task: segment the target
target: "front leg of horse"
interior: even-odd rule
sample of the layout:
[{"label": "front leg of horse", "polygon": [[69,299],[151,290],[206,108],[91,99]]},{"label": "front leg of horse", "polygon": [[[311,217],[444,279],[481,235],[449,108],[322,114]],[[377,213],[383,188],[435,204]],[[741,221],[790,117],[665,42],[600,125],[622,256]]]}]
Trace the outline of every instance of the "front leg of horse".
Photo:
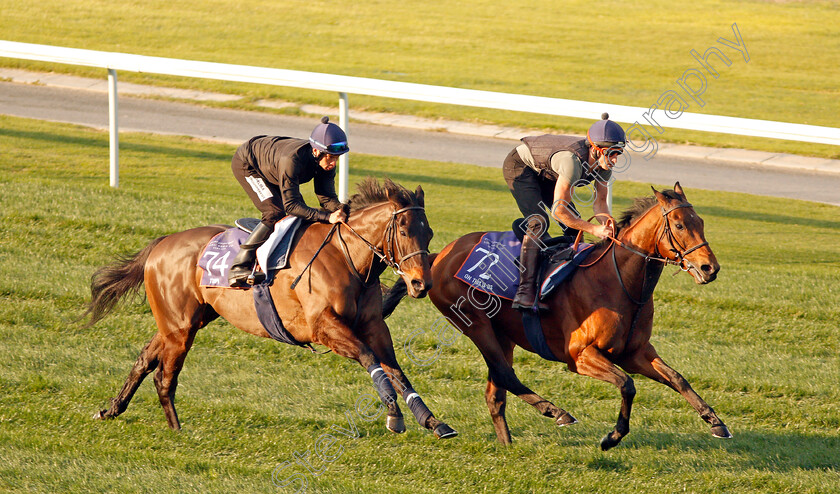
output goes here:
[{"label": "front leg of horse", "polygon": [[413,388],[409,381],[397,364],[391,365],[386,365],[384,360],[382,364],[387,370],[388,376],[391,380],[393,384],[401,393],[405,402],[420,425],[433,432],[437,438],[442,439],[455,437],[459,434],[447,424],[435,417],[419,395]]},{"label": "front leg of horse", "polygon": [[397,403],[397,395],[389,375],[378,362],[365,367],[372,379],[375,387],[382,403],[387,407],[386,428],[392,432],[397,433],[404,433],[406,430],[404,419],[401,411]]},{"label": "front leg of horse", "polygon": [[[382,366],[386,374],[393,386],[401,395],[417,421],[421,426],[432,431],[438,439],[442,439],[455,437],[458,433],[448,425],[441,420],[437,419],[421,398],[419,394],[415,391],[410,382],[394,359],[390,359],[386,354],[382,361]],[[403,430],[398,432],[404,432],[405,427],[403,422]],[[389,410],[389,420],[390,418],[390,408]],[[401,413],[399,418],[402,419]]]},{"label": "front leg of horse", "polygon": [[397,433],[406,432],[402,414],[397,403],[397,395],[391,382],[383,369],[377,356],[370,346],[361,340],[342,319],[330,310],[324,310],[312,326],[320,328],[318,342],[325,345],[338,355],[357,361],[368,372],[382,403],[387,409],[386,427],[391,431]]},{"label": "front leg of horse", "polygon": [[376,320],[372,324],[373,330],[368,333],[367,343],[381,360],[381,365],[393,386],[401,395],[417,421],[421,426],[432,431],[438,439],[455,437],[458,433],[444,422],[437,419],[415,390],[397,362],[389,330],[384,322]]},{"label": "front leg of horse", "polygon": [[726,426],[711,407],[696,393],[686,379],[662,360],[650,345],[646,350],[638,355],[625,367],[628,371],[640,374],[662,383],[680,393],[697,412],[703,420],[711,426],[711,432],[714,437],[727,439],[733,437]]},{"label": "front leg of horse", "polygon": [[600,443],[600,447],[605,451],[614,447],[629,433],[629,423],[632,406],[636,391],[632,378],[618,368],[610,361],[595,347],[589,346],[579,353],[574,362],[575,366],[574,371],[580,374],[592,377],[613,384],[619,388],[622,398],[619,416],[614,430],[603,438]]}]

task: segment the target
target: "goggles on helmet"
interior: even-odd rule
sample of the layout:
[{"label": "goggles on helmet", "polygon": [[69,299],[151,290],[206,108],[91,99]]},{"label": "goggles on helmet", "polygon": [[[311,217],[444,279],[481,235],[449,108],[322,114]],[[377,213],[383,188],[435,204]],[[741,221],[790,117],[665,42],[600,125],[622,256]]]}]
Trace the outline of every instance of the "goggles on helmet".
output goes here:
[{"label": "goggles on helmet", "polygon": [[618,156],[622,154],[624,150],[625,143],[615,143],[608,146],[600,147],[602,146],[595,145],[595,148],[603,154],[608,157]]},{"label": "goggles on helmet", "polygon": [[346,153],[349,149],[347,142],[339,142],[331,144],[325,146],[325,152],[328,154],[338,155]]}]

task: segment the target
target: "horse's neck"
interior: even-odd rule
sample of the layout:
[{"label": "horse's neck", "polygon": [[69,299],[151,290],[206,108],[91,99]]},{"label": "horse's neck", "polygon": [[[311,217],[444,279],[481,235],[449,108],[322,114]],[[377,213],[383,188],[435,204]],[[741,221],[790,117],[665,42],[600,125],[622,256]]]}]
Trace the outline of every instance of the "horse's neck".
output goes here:
[{"label": "horse's neck", "polygon": [[347,223],[352,228],[375,246],[381,249],[385,231],[391,218],[392,207],[388,201],[384,203],[373,205],[351,213]]},{"label": "horse's neck", "polygon": [[643,253],[653,255],[659,255],[657,245],[659,240],[658,235],[663,218],[657,212],[658,206],[654,205],[634,222],[623,230],[619,236],[619,240],[626,244]]},{"label": "horse's neck", "polygon": [[[633,294],[642,298],[649,297],[660,277],[664,266],[661,262],[649,260],[639,254],[614,245],[616,261],[627,289]],[[654,206],[640,217],[636,222],[625,228],[619,239],[622,242],[640,253],[659,258],[661,255],[657,247],[662,219],[656,212],[658,206]]]},{"label": "horse's neck", "polygon": [[[359,210],[351,213],[347,223],[354,231],[381,252],[383,251],[384,237],[388,222],[391,218],[391,210],[390,203],[386,202]],[[369,276],[368,270],[376,264],[373,253],[367,243],[351,232],[345,230],[341,236],[348,248],[353,263],[359,273],[365,277]],[[380,268],[378,273],[369,274],[371,278],[382,273]]]}]

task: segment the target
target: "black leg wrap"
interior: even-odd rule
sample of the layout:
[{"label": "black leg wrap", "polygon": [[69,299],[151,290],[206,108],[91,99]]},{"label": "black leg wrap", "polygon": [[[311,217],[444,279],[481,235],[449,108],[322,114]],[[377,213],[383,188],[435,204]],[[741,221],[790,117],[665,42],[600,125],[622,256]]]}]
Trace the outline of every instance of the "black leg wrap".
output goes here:
[{"label": "black leg wrap", "polygon": [[403,396],[409,408],[415,417],[417,421],[422,427],[426,427],[426,421],[433,415],[418,394],[412,388],[408,388],[403,392]]},{"label": "black leg wrap", "polygon": [[395,402],[397,398],[396,392],[386,374],[379,364],[374,364],[367,368],[367,370],[371,376],[380,398],[385,405],[389,405]]}]

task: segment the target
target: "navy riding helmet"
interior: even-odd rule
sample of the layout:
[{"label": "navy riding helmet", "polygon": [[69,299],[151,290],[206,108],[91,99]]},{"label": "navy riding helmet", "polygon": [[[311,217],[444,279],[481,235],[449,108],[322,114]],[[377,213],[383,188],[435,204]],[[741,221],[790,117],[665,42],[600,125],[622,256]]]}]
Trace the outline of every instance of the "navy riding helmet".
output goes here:
[{"label": "navy riding helmet", "polygon": [[609,113],[602,113],[602,120],[598,121],[592,125],[587,133],[587,139],[590,145],[594,145],[600,148],[624,148],[626,139],[625,133],[621,126],[615,122],[609,119]]},{"label": "navy riding helmet", "polygon": [[333,155],[341,155],[347,153],[349,150],[346,133],[337,125],[329,122],[329,117],[325,116],[321,118],[321,123],[317,125],[311,134],[309,140],[313,148],[325,153]]}]

